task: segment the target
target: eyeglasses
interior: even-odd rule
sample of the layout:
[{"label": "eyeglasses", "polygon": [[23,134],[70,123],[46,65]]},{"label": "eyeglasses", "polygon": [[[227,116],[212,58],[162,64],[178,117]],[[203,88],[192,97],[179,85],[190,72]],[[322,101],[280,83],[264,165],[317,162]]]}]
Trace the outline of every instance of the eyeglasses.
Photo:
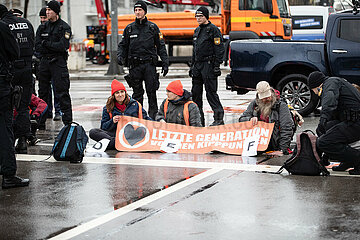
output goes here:
[{"label": "eyeglasses", "polygon": [[204,15],[195,15],[195,18],[200,18],[204,17]]}]

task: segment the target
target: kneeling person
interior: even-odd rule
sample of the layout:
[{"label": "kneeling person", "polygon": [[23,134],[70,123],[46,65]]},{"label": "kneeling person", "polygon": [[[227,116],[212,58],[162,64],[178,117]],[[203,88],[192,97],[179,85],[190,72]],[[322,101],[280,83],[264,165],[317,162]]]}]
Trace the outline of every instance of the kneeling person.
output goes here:
[{"label": "kneeling person", "polygon": [[273,154],[280,155],[282,153],[286,155],[289,154],[289,150],[290,145],[294,132],[295,126],[289,108],[285,102],[280,100],[280,94],[275,90],[265,81],[262,81],[257,84],[256,89],[257,90],[256,99],[251,102],[247,108],[247,109],[242,115],[239,120],[239,122],[251,121],[253,126],[257,124],[258,121],[263,121],[269,123],[275,123],[269,145],[267,151],[277,151]]},{"label": "kneeling person", "polygon": [[115,141],[117,126],[118,121],[120,120],[121,116],[128,116],[146,119],[147,120],[152,120],[148,115],[146,111],[142,108],[141,104],[129,96],[124,85],[117,80],[113,80],[111,86],[111,95],[108,99],[106,105],[103,109],[101,124],[100,128],[91,129],[89,133],[90,138],[96,141],[99,141],[103,139],[109,139],[110,141],[109,145],[107,146],[107,150],[115,150]]},{"label": "kneeling person", "polygon": [[201,117],[199,109],[197,105],[192,101],[191,97],[191,93],[183,89],[183,86],[180,80],[172,81],[166,88],[167,94],[167,98],[163,101],[157,114],[155,120],[165,122],[191,126],[202,127],[201,121]]}]

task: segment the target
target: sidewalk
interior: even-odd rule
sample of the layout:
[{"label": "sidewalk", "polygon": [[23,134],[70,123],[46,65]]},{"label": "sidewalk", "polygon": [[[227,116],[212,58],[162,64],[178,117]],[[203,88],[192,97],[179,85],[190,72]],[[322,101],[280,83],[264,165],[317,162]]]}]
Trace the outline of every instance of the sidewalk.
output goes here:
[{"label": "sidewalk", "polygon": [[[121,75],[106,75],[110,64],[102,65],[94,64],[88,61],[85,68],[78,71],[70,71],[70,80],[110,80],[114,78],[119,79],[119,80],[124,79],[124,75],[129,73],[127,67],[124,68],[125,74]],[[180,78],[189,77],[188,75],[189,67],[185,64],[174,64],[169,67],[170,69],[169,73],[167,74],[166,78]],[[226,76],[230,72],[230,68],[222,66],[221,68],[222,72],[222,75]],[[161,73],[161,67],[158,67],[157,70],[160,74]],[[160,75],[160,79],[163,79],[162,75]]]}]

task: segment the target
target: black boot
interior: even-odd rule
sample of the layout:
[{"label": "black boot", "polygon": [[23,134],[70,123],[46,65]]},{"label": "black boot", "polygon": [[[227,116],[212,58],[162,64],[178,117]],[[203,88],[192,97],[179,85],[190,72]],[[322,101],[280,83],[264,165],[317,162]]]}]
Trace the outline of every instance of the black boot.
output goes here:
[{"label": "black boot", "polygon": [[27,141],[26,137],[20,137],[18,140],[18,142],[15,148],[16,153],[21,154],[27,154]]},{"label": "black boot", "polygon": [[354,165],[351,161],[347,161],[345,162],[341,162],[339,166],[336,166],[332,167],[332,170],[335,171],[345,171],[350,168],[354,167]]},{"label": "black boot", "polygon": [[224,125],[224,121],[222,120],[216,120],[211,124],[208,126],[213,126]]},{"label": "black boot", "polygon": [[3,176],[2,187],[4,189],[14,188],[19,187],[24,187],[29,185],[29,179],[24,179],[19,177],[15,175],[13,176]]}]

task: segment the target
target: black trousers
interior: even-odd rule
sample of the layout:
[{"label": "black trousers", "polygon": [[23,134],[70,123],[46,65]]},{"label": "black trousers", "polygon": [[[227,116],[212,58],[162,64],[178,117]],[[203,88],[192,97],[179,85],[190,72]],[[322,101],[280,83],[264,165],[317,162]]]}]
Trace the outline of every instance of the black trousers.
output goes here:
[{"label": "black trousers", "polygon": [[108,147],[107,145],[107,150],[115,150],[115,142],[116,132],[110,132],[97,128],[93,129],[91,129],[89,133],[90,138],[98,142],[99,141],[103,139],[109,139],[110,141]]},{"label": "black trousers", "polygon": [[14,68],[14,74],[13,85],[17,85],[22,87],[23,89],[19,106],[16,110],[17,114],[15,118],[14,125],[14,135],[15,139],[22,137],[26,137],[30,136],[30,126],[29,105],[31,100],[32,90],[32,84],[33,78],[32,80],[31,58],[25,61],[25,66],[21,68]]},{"label": "black trousers", "polygon": [[193,76],[192,79],[192,91],[191,89],[193,101],[198,105],[200,111],[202,124],[205,126],[205,122],[203,108],[203,102],[202,98],[203,92],[203,85],[205,85],[206,97],[214,113],[214,120],[223,120],[224,114],[224,110],[217,93],[218,83],[217,78],[214,74],[214,65],[210,62],[195,62],[192,72]]},{"label": "black trousers", "polygon": [[330,122],[326,125],[331,125],[330,129],[326,130],[326,133],[321,136],[317,139],[317,146],[321,152],[326,153],[330,159],[338,160],[342,162],[346,162],[348,161],[352,162],[356,165],[360,164],[360,151],[349,146],[349,144],[354,142],[360,140],[360,121],[355,122],[349,121],[345,121],[341,122]]},{"label": "black trousers", "polygon": [[17,167],[16,162],[14,144],[13,127],[12,122],[13,124],[13,113],[11,103],[11,94],[0,98],[0,159],[1,171],[4,176],[12,176],[16,174]]},{"label": "black trousers", "polygon": [[51,81],[52,79],[56,90],[56,94],[58,95],[60,103],[60,108],[63,114],[62,120],[65,125],[71,123],[73,119],[72,114],[72,107],[71,100],[69,92],[70,86],[69,74],[66,60],[62,57],[58,57],[50,59],[45,57],[44,56],[41,60],[39,68],[39,97],[47,103],[50,102],[49,93],[51,86]]},{"label": "black trousers", "polygon": [[159,82],[157,73],[156,68],[153,64],[149,63],[145,63],[129,68],[129,72],[132,84],[133,91],[133,95],[132,97],[143,105],[143,97],[144,93],[143,82],[145,82],[145,87],[148,98],[148,102],[149,106],[148,113],[151,118],[154,119],[158,111],[158,108],[156,92],[159,87]]}]

